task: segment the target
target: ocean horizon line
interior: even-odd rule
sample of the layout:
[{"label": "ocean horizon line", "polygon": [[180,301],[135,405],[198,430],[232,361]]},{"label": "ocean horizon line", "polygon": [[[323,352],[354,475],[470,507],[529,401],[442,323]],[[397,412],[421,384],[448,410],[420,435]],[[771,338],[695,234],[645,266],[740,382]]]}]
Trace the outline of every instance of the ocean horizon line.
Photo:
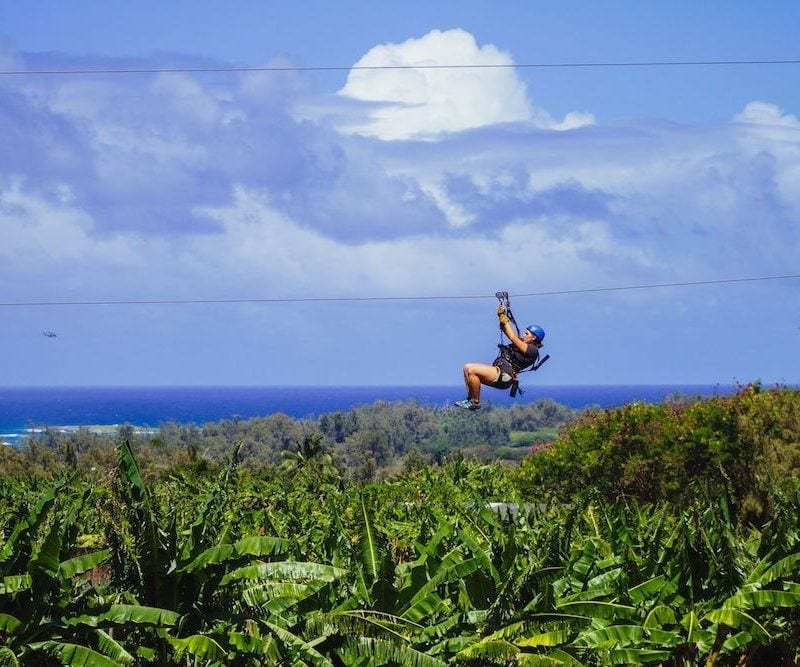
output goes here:
[{"label": "ocean horizon line", "polygon": [[[389,389],[444,388],[464,387],[462,382],[438,384],[279,384],[82,384],[0,385],[0,391],[8,390],[87,389],[338,389]],[[736,387],[745,387],[752,383],[708,381],[710,382],[637,382],[537,384],[537,388],[607,387],[713,387],[717,386]],[[764,386],[795,386],[790,383],[773,383]]]}]

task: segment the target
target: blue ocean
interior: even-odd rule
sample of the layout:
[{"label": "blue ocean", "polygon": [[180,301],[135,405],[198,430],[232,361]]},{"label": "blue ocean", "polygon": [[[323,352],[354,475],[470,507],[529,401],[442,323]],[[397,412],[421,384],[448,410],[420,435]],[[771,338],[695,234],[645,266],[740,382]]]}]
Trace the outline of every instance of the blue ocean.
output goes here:
[{"label": "blue ocean", "polygon": [[[17,445],[30,431],[45,427],[110,426],[127,423],[137,427],[153,427],[169,422],[202,424],[238,416],[243,419],[280,413],[297,418],[309,418],[336,411],[344,411],[377,401],[413,401],[435,407],[444,407],[463,397],[463,386],[387,386],[383,387],[100,387],[0,388],[0,442]],[[734,385],[648,385],[610,386],[538,386],[513,399],[505,392],[486,392],[483,403],[498,406],[530,403],[545,398],[579,409],[591,406],[611,407],[634,401],[659,402],[672,395],[709,396],[729,394],[737,390]]]}]

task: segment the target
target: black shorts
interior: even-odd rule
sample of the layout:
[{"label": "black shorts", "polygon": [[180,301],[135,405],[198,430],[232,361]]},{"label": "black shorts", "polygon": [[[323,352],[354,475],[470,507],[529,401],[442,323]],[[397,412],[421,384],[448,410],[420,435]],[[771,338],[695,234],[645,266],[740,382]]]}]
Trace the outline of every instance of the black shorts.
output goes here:
[{"label": "black shorts", "polygon": [[498,370],[497,378],[490,386],[500,389],[506,389],[512,386],[514,379],[514,370],[510,363],[505,358],[499,357],[492,363]]}]

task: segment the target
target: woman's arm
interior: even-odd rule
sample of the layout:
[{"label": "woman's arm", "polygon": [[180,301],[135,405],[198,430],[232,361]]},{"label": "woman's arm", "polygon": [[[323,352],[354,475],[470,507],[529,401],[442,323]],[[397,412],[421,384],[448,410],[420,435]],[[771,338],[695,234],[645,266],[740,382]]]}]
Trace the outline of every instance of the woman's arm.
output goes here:
[{"label": "woman's arm", "polygon": [[522,353],[527,354],[528,352],[528,344],[519,337],[510,322],[508,321],[501,325],[503,332],[515,347]]},{"label": "woman's arm", "polygon": [[506,336],[517,349],[524,354],[528,354],[528,344],[523,341],[518,335],[515,329],[512,325],[508,317],[505,313],[505,309],[501,303],[497,311],[501,329]]}]

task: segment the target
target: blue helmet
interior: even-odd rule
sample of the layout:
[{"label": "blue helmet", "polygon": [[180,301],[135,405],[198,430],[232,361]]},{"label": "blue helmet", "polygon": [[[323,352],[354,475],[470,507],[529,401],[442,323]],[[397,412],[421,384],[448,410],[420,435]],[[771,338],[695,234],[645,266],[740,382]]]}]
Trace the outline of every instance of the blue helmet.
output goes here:
[{"label": "blue helmet", "polygon": [[528,331],[535,335],[539,342],[543,342],[545,335],[545,331],[540,326],[536,325],[531,325],[527,327]]}]

